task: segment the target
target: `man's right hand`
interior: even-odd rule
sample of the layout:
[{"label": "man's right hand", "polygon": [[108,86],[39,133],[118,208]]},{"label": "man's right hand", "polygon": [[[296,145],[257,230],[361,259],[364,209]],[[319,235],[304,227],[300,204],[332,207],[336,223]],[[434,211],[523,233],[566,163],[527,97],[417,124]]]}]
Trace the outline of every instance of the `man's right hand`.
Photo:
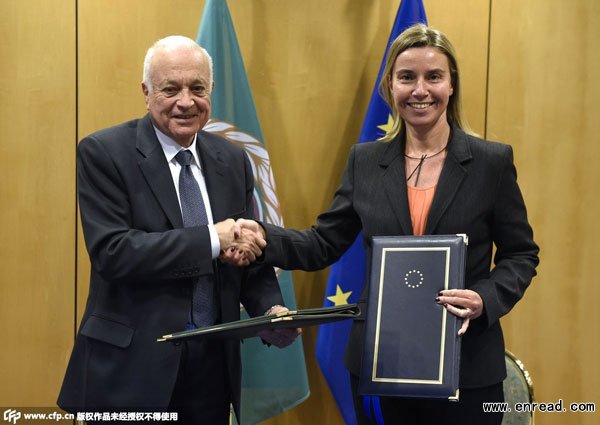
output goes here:
[{"label": "man's right hand", "polygon": [[[221,248],[221,254],[219,258],[221,261],[239,266],[246,266],[252,262],[262,254],[262,250],[266,245],[263,232],[255,231],[256,227],[246,223],[242,226],[232,219],[228,219],[214,225],[219,237]],[[242,220],[245,222],[255,223],[257,227],[261,227],[257,223],[250,220]]]}]

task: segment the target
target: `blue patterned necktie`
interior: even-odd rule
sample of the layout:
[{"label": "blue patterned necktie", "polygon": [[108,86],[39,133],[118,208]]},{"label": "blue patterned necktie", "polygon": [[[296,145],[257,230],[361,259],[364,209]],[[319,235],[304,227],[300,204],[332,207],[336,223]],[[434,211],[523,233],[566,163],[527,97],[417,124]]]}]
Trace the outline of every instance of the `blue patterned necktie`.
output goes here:
[{"label": "blue patterned necktie", "polygon": [[[190,227],[208,225],[208,220],[207,215],[201,191],[197,181],[194,177],[190,166],[193,156],[189,150],[181,150],[175,157],[176,161],[180,164],[182,168],[179,175],[179,193],[184,227]],[[191,316],[193,324],[198,327],[213,325],[216,321],[216,304],[214,276],[202,276],[194,283],[192,293],[192,301]]]}]

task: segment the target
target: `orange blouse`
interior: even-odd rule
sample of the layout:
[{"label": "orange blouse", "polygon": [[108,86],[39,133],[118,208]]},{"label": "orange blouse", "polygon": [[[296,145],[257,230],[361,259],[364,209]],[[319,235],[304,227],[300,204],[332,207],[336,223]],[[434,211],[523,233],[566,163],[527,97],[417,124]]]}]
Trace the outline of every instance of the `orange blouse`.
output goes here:
[{"label": "orange blouse", "polygon": [[427,219],[433,199],[437,185],[427,188],[419,188],[407,185],[408,193],[408,201],[414,235],[423,235],[427,224]]}]

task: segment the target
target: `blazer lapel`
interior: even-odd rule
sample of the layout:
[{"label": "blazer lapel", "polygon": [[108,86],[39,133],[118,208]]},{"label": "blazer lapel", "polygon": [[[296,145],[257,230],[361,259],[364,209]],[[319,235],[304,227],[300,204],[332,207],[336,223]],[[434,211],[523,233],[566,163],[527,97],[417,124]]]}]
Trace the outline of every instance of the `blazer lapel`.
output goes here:
[{"label": "blazer lapel", "polygon": [[451,140],[448,146],[448,154],[441,172],[436,190],[426,225],[425,234],[433,234],[441,218],[450,205],[467,173],[466,170],[462,164],[471,159],[471,153],[466,138],[466,134],[457,127],[453,126]]},{"label": "blazer lapel", "polygon": [[390,142],[387,148],[381,158],[379,164],[382,167],[386,168],[383,180],[383,185],[392,209],[398,220],[403,233],[407,235],[412,235],[413,233],[407,194],[406,181],[405,162],[403,153],[404,147],[404,140],[402,136],[398,136],[397,138]]},{"label": "blazer lapel", "polygon": [[173,184],[173,180],[170,169],[154,130],[149,115],[146,115],[140,122],[138,126],[136,146],[141,155],[141,158],[138,163],[141,170],[148,183],[151,190],[161,206],[168,218],[174,228],[179,228],[183,227],[183,223],[177,195]]},{"label": "blazer lapel", "polygon": [[221,150],[214,144],[208,145],[208,141],[204,139],[201,131],[198,135],[196,144],[199,156],[202,164],[202,168],[209,196],[213,220],[216,223],[228,218],[227,199],[227,178],[229,166],[222,158]]}]

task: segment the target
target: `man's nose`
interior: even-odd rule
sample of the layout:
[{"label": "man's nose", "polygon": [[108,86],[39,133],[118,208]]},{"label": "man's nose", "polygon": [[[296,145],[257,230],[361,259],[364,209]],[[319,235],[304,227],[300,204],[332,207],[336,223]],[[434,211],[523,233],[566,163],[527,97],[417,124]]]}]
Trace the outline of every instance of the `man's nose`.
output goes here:
[{"label": "man's nose", "polygon": [[193,106],[194,102],[192,94],[189,89],[182,89],[179,93],[178,95],[177,104],[182,107],[189,108]]}]

